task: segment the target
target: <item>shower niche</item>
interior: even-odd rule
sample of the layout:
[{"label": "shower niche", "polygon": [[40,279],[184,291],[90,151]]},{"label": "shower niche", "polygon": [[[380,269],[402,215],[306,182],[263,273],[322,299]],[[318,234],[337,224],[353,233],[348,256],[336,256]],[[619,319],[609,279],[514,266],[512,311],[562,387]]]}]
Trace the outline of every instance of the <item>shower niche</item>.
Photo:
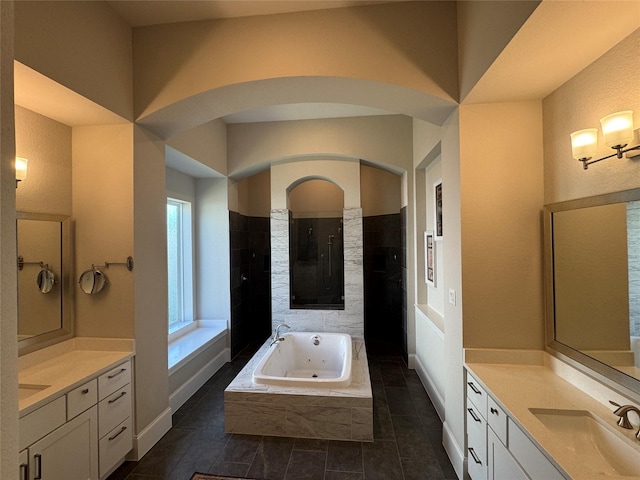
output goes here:
[{"label": "shower niche", "polygon": [[290,309],[344,310],[344,263],[342,206],[344,201],[343,191],[331,182],[323,180],[307,180],[291,190],[289,196],[289,249],[290,271]]}]

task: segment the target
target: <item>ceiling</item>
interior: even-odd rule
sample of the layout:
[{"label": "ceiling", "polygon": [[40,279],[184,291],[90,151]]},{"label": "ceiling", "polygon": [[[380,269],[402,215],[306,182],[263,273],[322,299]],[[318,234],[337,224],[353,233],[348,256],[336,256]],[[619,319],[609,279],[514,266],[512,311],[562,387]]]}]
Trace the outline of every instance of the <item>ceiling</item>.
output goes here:
[{"label": "ceiling", "polygon": [[[587,1],[581,2],[544,0],[464,100],[464,104],[504,101],[538,100],[548,95],[640,26],[640,1]],[[375,0],[178,0],[109,0],[108,4],[131,26],[140,26],[187,21],[255,15],[263,15],[319,9],[337,8],[391,2]],[[121,123],[125,120],[30,69],[16,62],[16,103],[20,105],[71,126],[99,124]],[[354,104],[287,104],[249,110],[222,117],[228,123],[243,123],[282,120],[293,120],[389,114],[393,112]]]},{"label": "ceiling", "polygon": [[157,0],[135,1],[111,0],[106,2],[131,26],[145,26],[190,21],[252,16],[346,7],[395,2],[404,0],[195,0]]}]

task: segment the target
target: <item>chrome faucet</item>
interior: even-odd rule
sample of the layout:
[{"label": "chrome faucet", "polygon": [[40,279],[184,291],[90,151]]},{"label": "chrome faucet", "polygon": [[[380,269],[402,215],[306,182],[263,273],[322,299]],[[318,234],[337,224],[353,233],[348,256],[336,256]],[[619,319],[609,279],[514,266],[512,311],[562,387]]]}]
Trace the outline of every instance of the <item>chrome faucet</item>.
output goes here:
[{"label": "chrome faucet", "polygon": [[280,328],[284,327],[289,329],[291,328],[288,324],[282,323],[278,325],[277,324],[274,335],[270,344],[270,346],[272,346],[277,343],[286,339],[283,339],[285,338],[280,336]]},{"label": "chrome faucet", "polygon": [[[613,413],[619,417],[620,417],[617,423],[621,428],[630,429],[634,428],[633,424],[629,421],[628,417],[628,413],[631,411],[635,412],[640,419],[640,409],[632,405],[621,405],[617,403],[610,400],[609,402],[613,405],[617,407]],[[635,435],[638,440],[640,440],[640,425],[639,428]]]}]

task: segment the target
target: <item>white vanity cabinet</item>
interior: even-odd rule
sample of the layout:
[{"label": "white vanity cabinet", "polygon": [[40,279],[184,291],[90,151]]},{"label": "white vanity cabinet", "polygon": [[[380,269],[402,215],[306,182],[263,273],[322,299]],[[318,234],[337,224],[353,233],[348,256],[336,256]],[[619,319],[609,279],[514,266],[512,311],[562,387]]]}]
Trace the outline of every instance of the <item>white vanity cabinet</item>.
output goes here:
[{"label": "white vanity cabinet", "polygon": [[468,452],[468,476],[473,480],[564,480],[565,478],[506,413],[490,393],[471,373],[467,370],[467,420],[466,425]]},{"label": "white vanity cabinet", "polygon": [[19,480],[97,480],[106,478],[124,458],[131,449],[133,440],[131,417],[132,408],[131,381],[131,362],[128,360],[102,375],[87,379],[85,383],[54,399],[19,419],[20,469]]}]

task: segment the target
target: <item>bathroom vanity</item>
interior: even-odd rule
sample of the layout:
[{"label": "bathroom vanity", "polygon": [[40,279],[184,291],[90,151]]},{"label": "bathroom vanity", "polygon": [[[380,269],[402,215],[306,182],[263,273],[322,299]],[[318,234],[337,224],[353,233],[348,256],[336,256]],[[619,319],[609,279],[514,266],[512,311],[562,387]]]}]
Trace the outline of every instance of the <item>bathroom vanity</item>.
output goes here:
[{"label": "bathroom vanity", "polygon": [[618,417],[611,412],[616,408],[608,405],[608,399],[621,404],[630,403],[627,399],[543,351],[516,351],[466,350],[465,355],[466,393],[466,420],[468,472],[472,480],[516,480],[520,479],[545,480],[579,479],[612,478],[640,478],[640,442],[634,436],[638,427],[623,429],[616,424]]},{"label": "bathroom vanity", "polygon": [[32,480],[43,478],[55,480],[78,479],[104,479],[120,465],[133,445],[132,407],[133,403],[132,366],[134,353],[132,340],[75,338],[21,357],[19,361],[19,424],[20,480]]}]

